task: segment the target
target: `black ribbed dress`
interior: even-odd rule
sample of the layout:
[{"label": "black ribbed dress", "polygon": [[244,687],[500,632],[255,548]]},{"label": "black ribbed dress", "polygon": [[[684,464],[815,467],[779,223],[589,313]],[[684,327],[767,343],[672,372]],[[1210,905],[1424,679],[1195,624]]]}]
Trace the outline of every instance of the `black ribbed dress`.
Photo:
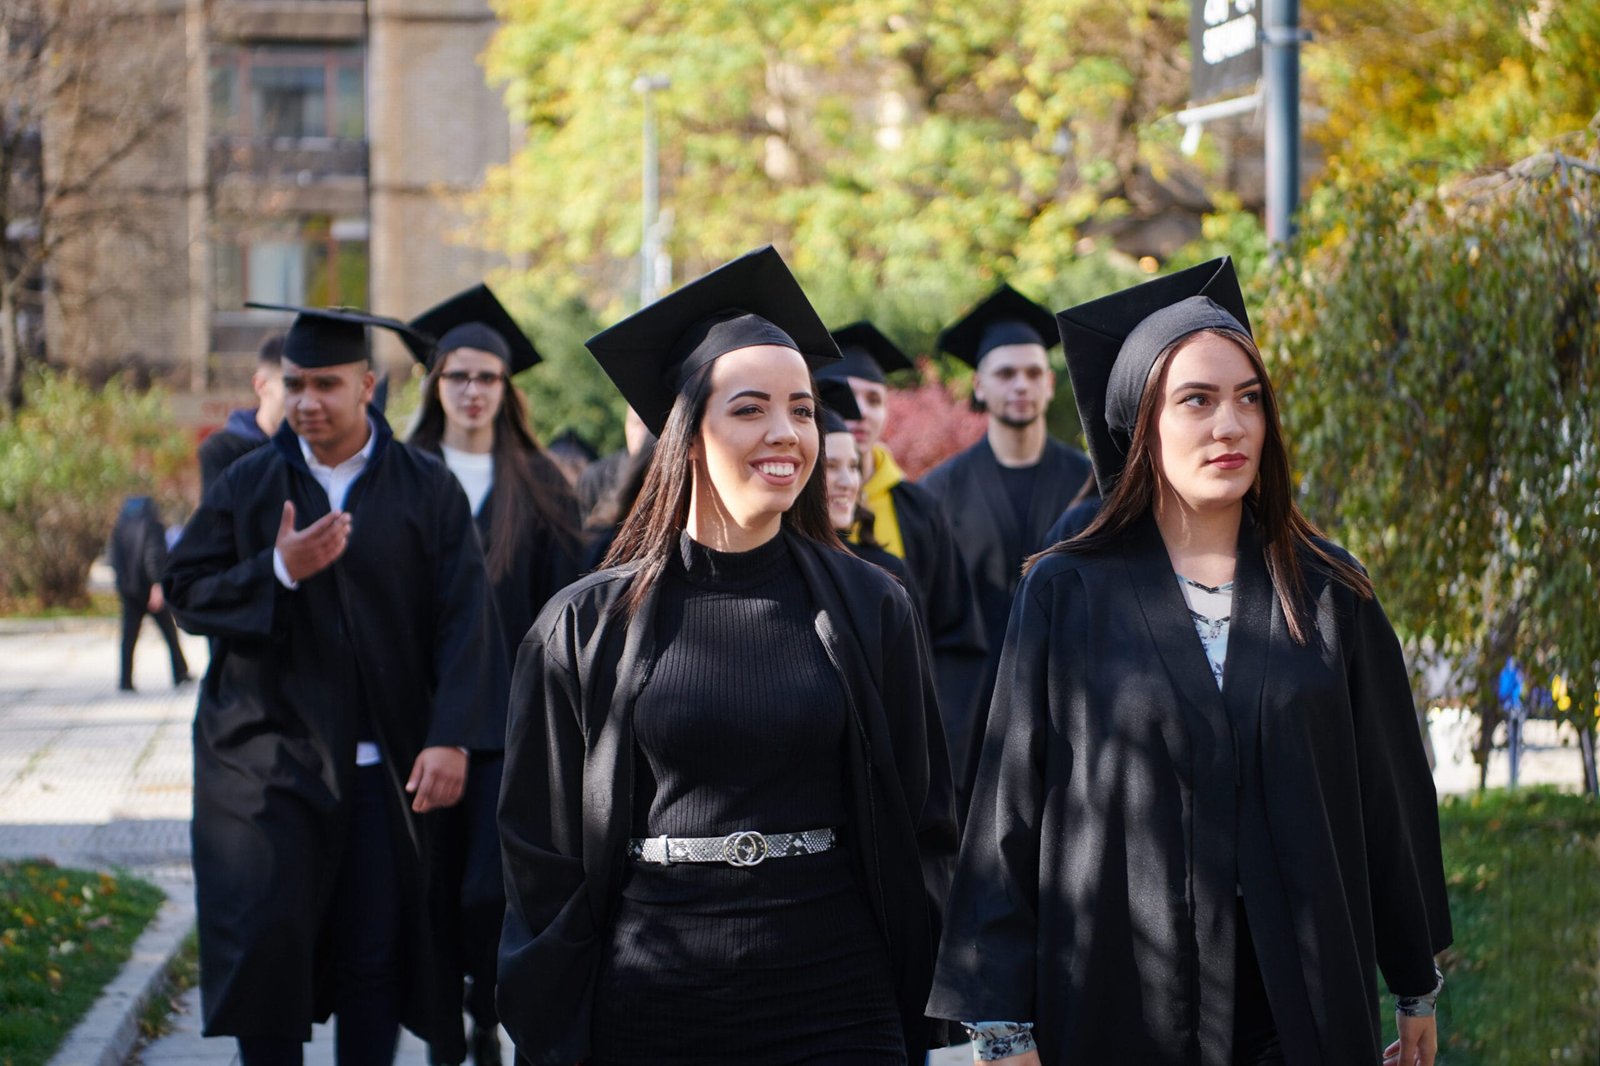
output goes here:
[{"label": "black ribbed dress", "polygon": [[[849,847],[814,855],[772,859],[750,869],[718,864],[655,865],[629,862],[609,949],[596,989],[592,1060],[596,1065],[709,1063],[905,1063],[905,1055],[885,943],[858,882]],[[663,578],[656,617],[657,662],[633,712],[637,743],[634,836],[711,837],[748,829],[769,833],[849,826],[845,742],[850,719],[844,688],[814,629],[809,592],[782,536],[746,553],[715,553],[684,536]]]}]

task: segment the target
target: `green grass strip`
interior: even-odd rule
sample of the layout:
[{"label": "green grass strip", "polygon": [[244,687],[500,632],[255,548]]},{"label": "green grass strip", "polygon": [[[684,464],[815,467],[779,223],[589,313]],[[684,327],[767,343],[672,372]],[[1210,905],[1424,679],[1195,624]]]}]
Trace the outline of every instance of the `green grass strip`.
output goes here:
[{"label": "green grass strip", "polygon": [[43,1066],[129,957],[133,943],[153,918],[165,896],[159,888],[135,879],[108,873],[58,868],[46,861],[0,862],[0,1066]]},{"label": "green grass strip", "polygon": [[[1600,801],[1540,788],[1511,792],[1500,790],[1444,798],[1440,808],[1441,832],[1455,936],[1454,946],[1440,959],[1447,981],[1438,1011],[1442,1066],[1533,1066],[1537,1064],[1594,1064],[1600,1061]],[[1392,999],[1383,999],[1386,1040],[1393,1039]]]}]

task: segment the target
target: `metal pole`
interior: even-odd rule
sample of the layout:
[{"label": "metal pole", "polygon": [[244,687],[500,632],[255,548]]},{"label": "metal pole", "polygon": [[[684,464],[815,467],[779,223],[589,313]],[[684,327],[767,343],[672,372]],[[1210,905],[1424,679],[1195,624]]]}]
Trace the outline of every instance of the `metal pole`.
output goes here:
[{"label": "metal pole", "polygon": [[665,76],[637,77],[633,88],[643,96],[643,158],[642,227],[640,257],[640,307],[646,306],[657,298],[657,264],[660,257],[659,196],[659,153],[652,93],[669,87],[670,82]]},{"label": "metal pole", "polygon": [[1267,183],[1267,237],[1277,252],[1293,236],[1293,219],[1298,203],[1300,179],[1300,46],[1305,37],[1299,23],[1299,0],[1264,0],[1265,84],[1267,113],[1265,147]]}]

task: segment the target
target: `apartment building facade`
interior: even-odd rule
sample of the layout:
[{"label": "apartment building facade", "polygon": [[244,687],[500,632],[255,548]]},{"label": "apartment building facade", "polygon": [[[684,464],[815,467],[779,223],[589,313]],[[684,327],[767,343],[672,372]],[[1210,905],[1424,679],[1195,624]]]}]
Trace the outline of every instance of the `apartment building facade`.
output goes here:
[{"label": "apartment building facade", "polygon": [[[158,48],[174,117],[118,165],[115,179],[139,225],[86,231],[51,260],[45,281],[45,340],[52,363],[110,369],[129,365],[174,389],[180,419],[198,427],[214,424],[246,393],[258,343],[289,316],[246,308],[246,302],[353,306],[405,318],[483,277],[502,261],[471,246],[462,199],[479,187],[488,168],[507,159],[515,136],[498,93],[487,86],[478,59],[496,25],[487,0],[149,0],[150,32],[129,47]],[[406,366],[404,349],[382,337],[375,354],[392,369]],[[50,165],[51,129],[44,129],[46,167]],[[114,78],[92,89],[115,93]]]}]

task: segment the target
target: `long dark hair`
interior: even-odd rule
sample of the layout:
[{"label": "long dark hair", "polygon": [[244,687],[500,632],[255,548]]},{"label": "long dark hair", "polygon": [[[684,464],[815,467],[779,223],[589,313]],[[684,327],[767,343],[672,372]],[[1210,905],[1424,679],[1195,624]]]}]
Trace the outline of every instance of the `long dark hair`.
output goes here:
[{"label": "long dark hair", "polygon": [[588,536],[614,535],[633,508],[640,494],[657,443],[652,437],[641,446],[639,452],[623,459],[612,485],[601,495],[585,523],[584,531]]},{"label": "long dark hair", "polygon": [[[502,385],[502,400],[493,422],[494,498],[487,539],[486,563],[491,580],[496,582],[511,570],[518,554],[528,550],[527,531],[539,523],[551,532],[558,548],[576,560],[582,548],[577,522],[578,507],[569,485],[557,466],[540,447],[529,426],[527,408],[521,393],[507,377]],[[450,353],[440,355],[423,381],[421,404],[407,443],[436,455],[440,454],[446,419],[439,393],[441,373]]]},{"label": "long dark hair", "polygon": [[865,505],[858,502],[856,506],[854,521],[854,529],[857,542],[862,545],[882,549],[883,545],[877,540],[875,530],[876,517],[873,511]]},{"label": "long dark hair", "polygon": [[[635,563],[638,568],[627,597],[617,606],[631,618],[657,583],[687,524],[693,485],[691,448],[699,434],[711,389],[710,374],[714,360],[694,372],[679,393],[657,443],[637,499],[601,565],[606,568]],[[792,507],[782,515],[782,527],[836,550],[844,550],[828,514],[825,483],[825,446],[818,422],[818,459]]]},{"label": "long dark hair", "polygon": [[[1307,644],[1306,585],[1299,557],[1305,552],[1317,560],[1333,577],[1365,600],[1374,595],[1370,580],[1360,568],[1326,550],[1317,541],[1323,534],[1300,511],[1293,498],[1290,469],[1274,392],[1258,349],[1249,335],[1230,329],[1202,330],[1233,342],[1244,351],[1259,379],[1265,415],[1265,437],[1257,478],[1245,498],[1264,540],[1267,571],[1294,642]],[[1037,553],[1026,562],[1025,570],[1055,552],[1094,552],[1114,545],[1129,527],[1152,511],[1163,477],[1156,454],[1161,383],[1172,354],[1199,334],[1189,334],[1166,348],[1154,362],[1140,399],[1127,464],[1105,502],[1088,526],[1076,536]]]}]

